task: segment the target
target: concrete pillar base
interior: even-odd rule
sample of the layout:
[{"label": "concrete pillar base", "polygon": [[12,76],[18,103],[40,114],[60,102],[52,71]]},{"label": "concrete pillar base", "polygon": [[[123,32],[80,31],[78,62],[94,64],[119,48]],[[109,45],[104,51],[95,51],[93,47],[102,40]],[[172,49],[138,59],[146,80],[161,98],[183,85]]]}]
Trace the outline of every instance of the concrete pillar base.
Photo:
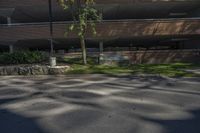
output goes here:
[{"label": "concrete pillar base", "polygon": [[103,64],[103,59],[104,61],[103,54],[103,50],[104,52],[103,47],[104,49],[103,44],[103,42],[100,42],[99,45],[99,53],[100,51],[99,58],[99,64]]},{"label": "concrete pillar base", "polygon": [[9,53],[13,53],[14,51],[14,46],[13,45],[9,45]]}]

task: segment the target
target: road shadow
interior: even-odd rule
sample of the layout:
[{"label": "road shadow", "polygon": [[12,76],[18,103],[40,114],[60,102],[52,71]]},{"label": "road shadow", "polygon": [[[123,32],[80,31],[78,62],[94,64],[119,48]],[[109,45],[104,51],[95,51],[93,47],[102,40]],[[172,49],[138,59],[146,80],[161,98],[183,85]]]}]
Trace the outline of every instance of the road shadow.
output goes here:
[{"label": "road shadow", "polygon": [[145,120],[162,125],[162,126],[166,131],[166,133],[200,133],[200,110],[192,110],[194,111],[189,111],[189,112],[192,116],[192,118],[177,120],[162,120],[150,119],[146,119],[145,117],[144,121]]},{"label": "road shadow", "polygon": [[[12,112],[9,110],[4,108],[0,108],[0,133],[47,133],[41,129],[34,118],[29,118],[16,113]],[[11,97],[4,98],[0,98],[0,106],[3,105],[7,104],[11,102],[24,99],[25,100],[30,96],[14,97],[13,96],[17,95],[16,96],[18,95],[14,93],[14,95],[13,94],[11,99]],[[2,97],[2,94],[1,95]]]},{"label": "road shadow", "polygon": [[46,132],[42,130],[38,124],[32,119],[31,118],[27,118],[23,116],[16,114],[5,109],[0,109],[0,132],[3,133],[46,133]]}]

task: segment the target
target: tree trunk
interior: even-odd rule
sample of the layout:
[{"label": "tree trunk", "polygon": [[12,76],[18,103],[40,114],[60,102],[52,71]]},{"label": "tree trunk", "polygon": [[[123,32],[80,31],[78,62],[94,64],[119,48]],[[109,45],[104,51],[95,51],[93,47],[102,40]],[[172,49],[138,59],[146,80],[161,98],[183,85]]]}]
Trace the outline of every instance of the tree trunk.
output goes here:
[{"label": "tree trunk", "polygon": [[83,64],[86,65],[87,63],[87,55],[86,51],[85,38],[83,37],[81,37],[80,40],[82,51]]}]

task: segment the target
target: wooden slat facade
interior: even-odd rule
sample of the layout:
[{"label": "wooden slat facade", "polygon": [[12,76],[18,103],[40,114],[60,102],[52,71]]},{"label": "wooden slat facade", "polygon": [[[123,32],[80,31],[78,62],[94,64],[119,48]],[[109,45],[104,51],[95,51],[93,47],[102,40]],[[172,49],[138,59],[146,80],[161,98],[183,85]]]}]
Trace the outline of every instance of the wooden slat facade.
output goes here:
[{"label": "wooden slat facade", "polygon": [[[180,36],[199,35],[200,37],[200,20],[166,20],[158,21],[148,20],[140,21],[131,20],[127,21],[112,21],[102,22],[98,24],[97,25],[97,34],[96,38],[124,38],[143,37],[147,36],[151,37],[156,36]],[[45,24],[37,24],[39,25],[31,24],[27,25],[27,24],[7,26],[1,26],[0,29],[0,41],[14,41],[18,40],[35,39],[48,39],[49,37],[49,27],[48,23],[43,23]],[[53,32],[54,38],[64,38],[64,34],[66,31],[67,24],[63,23],[54,23],[53,26]],[[70,33],[67,38],[77,38],[76,34],[74,33]],[[87,38],[95,38],[89,30],[87,34]]]}]

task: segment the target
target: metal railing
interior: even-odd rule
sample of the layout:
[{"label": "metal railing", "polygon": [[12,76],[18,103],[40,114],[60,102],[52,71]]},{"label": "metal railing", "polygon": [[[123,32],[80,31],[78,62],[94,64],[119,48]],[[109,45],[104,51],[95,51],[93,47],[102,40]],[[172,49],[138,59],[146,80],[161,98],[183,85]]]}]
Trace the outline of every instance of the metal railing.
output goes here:
[{"label": "metal railing", "polygon": [[[172,18],[156,19],[126,19],[110,20],[103,20],[99,23],[110,22],[120,22],[118,23],[125,22],[134,22],[132,21],[139,22],[152,21],[159,22],[163,22],[178,21],[183,21],[194,20],[192,21],[199,20],[200,22],[200,17],[195,17],[197,18]],[[49,25],[49,22],[32,22],[34,23],[30,22],[32,23],[20,23],[4,24],[0,24],[0,27],[15,26],[19,26],[34,25]],[[51,22],[54,24],[70,24],[74,21],[53,21],[55,22]]]}]

